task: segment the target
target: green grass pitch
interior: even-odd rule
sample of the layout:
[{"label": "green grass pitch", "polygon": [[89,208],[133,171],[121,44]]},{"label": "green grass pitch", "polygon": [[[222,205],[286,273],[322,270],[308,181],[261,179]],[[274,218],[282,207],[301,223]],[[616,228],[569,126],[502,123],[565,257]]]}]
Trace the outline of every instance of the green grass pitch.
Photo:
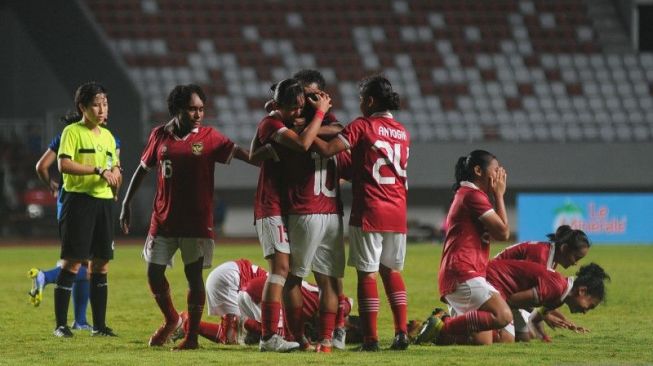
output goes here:
[{"label": "green grass pitch", "polygon": [[[119,338],[91,338],[88,332],[76,331],[74,339],[58,339],[51,334],[54,326],[52,285],[46,288],[43,303],[37,309],[29,305],[27,293],[30,287],[27,271],[31,267],[52,268],[58,257],[58,245],[40,247],[0,247],[1,266],[0,271],[0,327],[3,337],[0,365],[84,364],[101,365],[198,365],[202,364],[253,365],[335,364],[344,365],[457,365],[590,364],[653,364],[653,246],[594,246],[582,264],[593,261],[602,265],[612,277],[608,290],[607,302],[586,315],[571,315],[572,320],[591,329],[590,334],[575,334],[568,331],[550,331],[554,343],[546,344],[536,341],[526,344],[498,345],[482,347],[466,346],[412,346],[405,352],[387,351],[392,338],[391,314],[379,279],[382,306],[378,322],[383,351],[376,354],[341,351],[328,355],[308,353],[279,354],[259,353],[255,347],[217,345],[202,338],[200,351],[170,352],[170,347],[152,349],[147,347],[149,336],[160,325],[162,318],[149,292],[145,276],[145,266],[140,257],[140,245],[118,245],[115,260],[110,264],[108,323],[119,334]],[[430,244],[410,244],[408,248],[406,267],[404,273],[409,299],[409,319],[423,319],[438,303],[436,276],[442,247]],[[213,266],[228,260],[246,257],[263,266],[260,247],[253,245],[220,245],[216,247]],[[182,267],[178,265],[167,272],[178,310],[185,309],[185,283]],[[355,273],[347,267],[345,292],[355,298]],[[493,254],[503,247],[493,246]],[[577,267],[564,272],[571,275]],[[218,321],[205,315],[204,320]]]}]

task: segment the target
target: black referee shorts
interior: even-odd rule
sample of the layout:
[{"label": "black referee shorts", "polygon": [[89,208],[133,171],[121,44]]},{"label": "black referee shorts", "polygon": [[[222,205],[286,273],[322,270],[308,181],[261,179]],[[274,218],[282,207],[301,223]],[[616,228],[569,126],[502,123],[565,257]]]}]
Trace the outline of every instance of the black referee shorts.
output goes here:
[{"label": "black referee shorts", "polygon": [[108,260],[113,259],[114,241],[113,236],[114,232],[113,219],[113,200],[96,198],[86,194],[73,192],[66,192],[62,202],[61,215],[59,222],[59,232],[62,243],[61,254],[61,259],[91,260],[95,258]]}]

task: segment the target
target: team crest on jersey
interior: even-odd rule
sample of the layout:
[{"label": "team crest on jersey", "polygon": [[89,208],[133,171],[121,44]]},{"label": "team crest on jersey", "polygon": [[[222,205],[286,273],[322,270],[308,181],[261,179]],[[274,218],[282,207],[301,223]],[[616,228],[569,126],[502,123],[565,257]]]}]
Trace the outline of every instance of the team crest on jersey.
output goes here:
[{"label": "team crest on jersey", "polygon": [[167,154],[167,147],[168,146],[165,145],[161,146],[160,151],[161,156],[165,157]]},{"label": "team crest on jersey", "polygon": [[195,155],[201,155],[203,148],[203,143],[201,142],[197,142],[192,144],[192,153]]}]

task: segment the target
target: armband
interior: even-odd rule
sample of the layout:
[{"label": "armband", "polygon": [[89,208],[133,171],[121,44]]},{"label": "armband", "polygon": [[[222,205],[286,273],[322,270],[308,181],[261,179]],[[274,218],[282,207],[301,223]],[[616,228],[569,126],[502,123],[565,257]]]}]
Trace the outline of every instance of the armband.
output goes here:
[{"label": "armband", "polygon": [[317,110],[315,113],[314,117],[317,118],[322,119],[323,121],[325,114],[326,113],[320,110]]}]

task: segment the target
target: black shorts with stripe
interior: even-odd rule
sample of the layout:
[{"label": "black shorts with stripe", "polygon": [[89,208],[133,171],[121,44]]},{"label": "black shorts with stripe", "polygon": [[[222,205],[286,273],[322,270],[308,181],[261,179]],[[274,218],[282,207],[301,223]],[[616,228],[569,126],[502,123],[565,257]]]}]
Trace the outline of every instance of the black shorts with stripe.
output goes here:
[{"label": "black shorts with stripe", "polygon": [[83,193],[65,192],[62,201],[61,215],[59,222],[59,232],[62,243],[61,254],[61,259],[91,260],[95,258],[108,260],[113,259],[114,241],[113,208],[113,200],[97,198]]}]

